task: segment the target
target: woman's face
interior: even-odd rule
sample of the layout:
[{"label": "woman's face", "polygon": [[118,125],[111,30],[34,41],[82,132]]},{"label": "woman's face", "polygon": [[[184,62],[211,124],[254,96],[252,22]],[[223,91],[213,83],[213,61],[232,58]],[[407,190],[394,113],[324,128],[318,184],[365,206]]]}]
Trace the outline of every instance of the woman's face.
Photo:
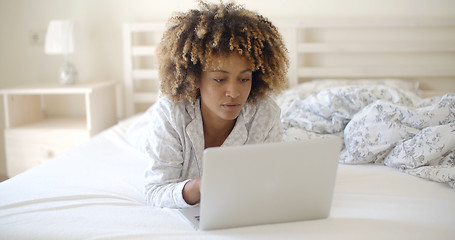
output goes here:
[{"label": "woman's face", "polygon": [[204,121],[229,121],[231,122],[237,118],[242,108],[246,102],[250,93],[252,84],[252,73],[248,59],[237,54],[230,54],[232,55],[217,57],[213,62],[212,66],[204,66],[203,69],[200,82],[197,86],[200,88],[201,110]]}]

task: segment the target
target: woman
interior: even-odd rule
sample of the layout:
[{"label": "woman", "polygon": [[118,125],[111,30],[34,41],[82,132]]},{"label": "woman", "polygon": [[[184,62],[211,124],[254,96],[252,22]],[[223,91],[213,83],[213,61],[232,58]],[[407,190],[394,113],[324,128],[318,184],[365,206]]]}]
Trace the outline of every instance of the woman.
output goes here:
[{"label": "woman", "polygon": [[145,173],[146,182],[145,193],[147,202],[154,206],[174,208],[182,208],[189,207],[199,202],[202,171],[202,155],[205,148],[281,141],[282,131],[280,120],[280,109],[267,95],[280,92],[286,85],[286,74],[288,66],[287,51],[277,30],[266,18],[233,3],[208,4],[201,1],[199,9],[181,13],[170,19],[168,28],[161,40],[158,57],[160,68],[161,90],[165,97],[157,101],[129,130],[129,141],[150,157],[151,162]]}]

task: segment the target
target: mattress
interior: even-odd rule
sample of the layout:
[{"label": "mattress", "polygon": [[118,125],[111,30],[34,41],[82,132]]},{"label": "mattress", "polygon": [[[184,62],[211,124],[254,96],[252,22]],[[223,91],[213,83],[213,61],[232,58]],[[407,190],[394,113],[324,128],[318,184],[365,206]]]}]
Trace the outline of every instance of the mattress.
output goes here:
[{"label": "mattress", "polygon": [[176,210],[155,208],[146,205],[143,195],[144,180],[143,175],[148,161],[146,157],[125,142],[124,137],[126,129],[135,116],[103,132],[90,140],[58,157],[8,180],[0,183],[0,239],[210,239],[453,239],[455,233],[455,192],[449,185],[426,180],[401,172],[397,169],[373,164],[339,165],[330,217],[326,219],[256,226],[213,231],[196,231],[180,216]]}]

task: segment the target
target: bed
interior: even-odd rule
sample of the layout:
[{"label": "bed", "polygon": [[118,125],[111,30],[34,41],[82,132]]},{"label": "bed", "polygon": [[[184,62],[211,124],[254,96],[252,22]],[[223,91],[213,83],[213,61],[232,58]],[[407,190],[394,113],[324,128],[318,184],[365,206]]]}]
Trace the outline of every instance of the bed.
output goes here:
[{"label": "bed", "polygon": [[[12,178],[0,183],[0,239],[453,239],[455,235],[455,166],[455,67],[455,19],[305,19],[296,21],[277,21],[287,42],[291,61],[289,76],[289,89],[274,98],[282,108],[282,118],[286,141],[336,136],[344,139],[344,145],[340,157],[330,218],[319,220],[256,226],[204,232],[194,230],[175,210],[155,208],[146,205],[143,195],[143,173],[149,159],[125,141],[125,131],[159,95],[153,56],[155,43],[164,27],[162,23],[129,23],[124,25],[125,80],[124,85],[124,120],[72,150]],[[349,42],[340,31],[359,37]],[[381,36],[399,34],[391,39],[377,38]],[[391,62],[396,57],[407,64]],[[400,35],[403,30],[412,41]],[[365,38],[365,32],[375,40]]]}]

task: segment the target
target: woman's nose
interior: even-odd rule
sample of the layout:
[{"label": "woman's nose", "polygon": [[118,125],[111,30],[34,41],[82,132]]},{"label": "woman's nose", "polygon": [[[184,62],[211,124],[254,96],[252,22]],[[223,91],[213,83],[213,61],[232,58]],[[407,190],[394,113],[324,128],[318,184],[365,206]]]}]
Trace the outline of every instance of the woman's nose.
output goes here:
[{"label": "woman's nose", "polygon": [[236,98],[240,96],[240,93],[238,84],[234,82],[227,84],[226,95],[227,97]]}]

